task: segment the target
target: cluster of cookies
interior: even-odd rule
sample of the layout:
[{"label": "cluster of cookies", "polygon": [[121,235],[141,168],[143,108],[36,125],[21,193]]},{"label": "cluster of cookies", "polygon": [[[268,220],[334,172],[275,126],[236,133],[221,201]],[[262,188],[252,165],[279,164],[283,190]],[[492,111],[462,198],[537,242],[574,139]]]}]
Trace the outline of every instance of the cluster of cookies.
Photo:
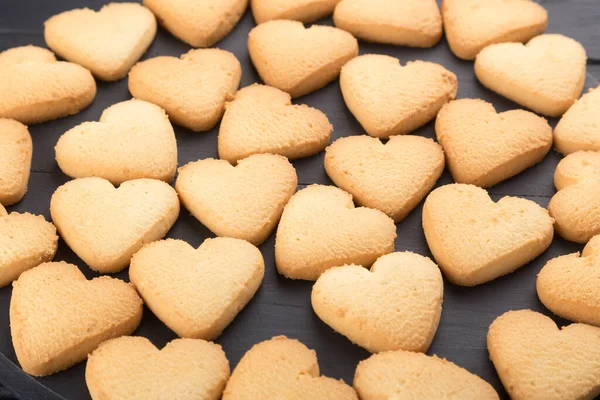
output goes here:
[{"label": "cluster of cookies", "polygon": [[[242,66],[233,54],[216,48],[192,50],[180,57],[156,57],[137,63],[155,37],[158,22],[174,35],[194,47],[211,47],[232,30],[248,6],[248,0],[144,0],[144,4],[112,3],[97,12],[87,9],[69,10],[45,21],[45,39],[51,50],[30,46],[0,52],[0,203],[7,206],[18,202],[26,193],[33,145],[26,126],[77,113],[94,101],[95,78],[110,81],[126,77],[133,99],[109,106],[97,122],[85,122],[64,133],[55,146],[57,164],[72,180],[57,189],[49,205],[53,224],[38,215],[0,212],[0,285],[13,284],[9,318],[15,352],[24,371],[37,377],[53,374],[87,359],[86,380],[93,399],[158,398],[288,399],[499,398],[491,385],[447,360],[425,356],[439,325],[443,298],[443,275],[454,284],[473,287],[517,270],[547,250],[555,231],[567,240],[588,244],[582,253],[551,259],[537,278],[538,297],[553,312],[576,323],[560,330],[549,317],[527,310],[508,312],[495,320],[488,333],[488,352],[509,394],[516,399],[590,399],[600,393],[600,209],[600,87],[580,97],[586,74],[586,52],[578,42],[560,35],[546,34],[547,12],[530,0],[444,0],[441,12],[434,0],[251,0],[256,26],[247,37],[250,56],[264,84],[239,89]],[[298,341],[279,336],[253,346],[231,374],[226,356],[214,341],[257,292],[266,268],[258,247],[276,230],[276,269],[287,278],[313,280],[312,307],[322,321],[374,355],[357,366],[353,387],[320,375],[316,354]],[[458,77],[439,64],[422,61],[405,63],[385,55],[358,55],[358,39],[404,46],[431,47],[440,40],[443,29],[455,56],[474,61],[474,71],[481,84],[539,114],[562,118],[554,132],[545,119],[523,109],[497,113],[492,104],[478,99],[457,99]],[[566,156],[555,170],[556,193],[547,210],[526,199],[507,196],[494,203],[486,189],[542,161],[553,145]],[[291,100],[319,89],[338,77],[346,104],[368,135],[341,138],[329,146],[332,126],[324,113]],[[177,169],[177,145],[171,122],[195,131],[208,131],[220,122],[217,159],[198,160]],[[422,217],[424,234],[435,261],[411,252],[393,252],[397,226],[426,197]],[[178,218],[181,204],[218,237],[206,240],[197,250],[182,240],[163,239]],[[298,179],[290,160],[313,155],[326,149],[324,168],[336,186],[312,185],[296,192]],[[160,351],[145,338],[129,336],[141,321],[143,304],[180,337]],[[88,281],[76,265],[53,261],[58,241],[57,233],[92,270],[110,274],[129,268],[130,283],[106,276]],[[408,134],[434,119],[438,142]],[[456,183],[432,190],[447,164]],[[336,27],[303,24],[332,14]]]}]

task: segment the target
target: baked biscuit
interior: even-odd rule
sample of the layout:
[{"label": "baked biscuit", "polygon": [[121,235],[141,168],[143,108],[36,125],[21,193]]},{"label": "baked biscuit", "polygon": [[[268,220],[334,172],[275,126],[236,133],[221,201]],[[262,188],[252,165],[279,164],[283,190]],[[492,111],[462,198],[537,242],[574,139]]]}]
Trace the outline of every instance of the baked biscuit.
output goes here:
[{"label": "baked biscuit", "polygon": [[555,148],[560,152],[566,155],[578,151],[600,151],[600,85],[594,89],[591,89],[585,94],[566,112],[557,125],[554,132],[554,138]]},{"label": "baked biscuit", "polygon": [[27,127],[16,120],[0,118],[0,160],[2,160],[2,169],[0,172],[0,204],[11,205],[20,201],[26,193],[29,179],[33,149],[32,140]]}]

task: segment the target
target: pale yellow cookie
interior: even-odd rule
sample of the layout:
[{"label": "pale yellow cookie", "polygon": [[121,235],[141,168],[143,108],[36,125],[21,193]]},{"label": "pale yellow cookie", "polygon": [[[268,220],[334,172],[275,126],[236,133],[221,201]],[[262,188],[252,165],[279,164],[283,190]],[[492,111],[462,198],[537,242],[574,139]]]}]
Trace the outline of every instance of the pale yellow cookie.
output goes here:
[{"label": "pale yellow cookie", "polygon": [[532,201],[516,197],[504,197],[497,202],[492,201],[486,190],[473,185],[461,184],[452,184],[435,189],[426,199],[423,210],[423,228],[428,245],[438,264],[448,279],[453,283],[464,286],[472,286],[484,283],[515,271],[544,252],[550,246],[553,236],[553,221],[547,211]]},{"label": "pale yellow cookie", "polygon": [[384,138],[394,135],[410,133],[433,119],[445,103],[455,98],[458,87],[457,76],[438,64],[421,61],[408,62],[403,66],[398,59],[390,56],[370,54],[358,57],[346,64],[342,69],[340,77],[340,84],[345,103],[369,135]]},{"label": "pale yellow cookie", "polygon": [[31,136],[26,126],[15,120],[0,118],[0,158],[2,165],[0,172],[0,204],[11,205],[20,201],[26,193],[29,179],[33,148]]},{"label": "pale yellow cookie", "polygon": [[403,350],[425,352],[429,348],[437,329],[442,311],[443,289],[443,280],[438,266],[428,258],[411,252],[399,252],[385,255],[379,258],[369,270],[361,266],[351,265],[331,268],[323,273],[313,286],[311,300],[313,309],[322,321],[354,343],[374,353],[393,350]]},{"label": "pale yellow cookie", "polygon": [[540,114],[555,117],[564,114],[579,97],[583,89],[586,75],[586,51],[577,41],[558,34],[546,34],[534,38],[525,45],[518,43],[501,43],[488,46],[477,55],[475,63],[475,73],[479,81],[489,89],[511,100]]},{"label": "pale yellow cookie", "polygon": [[103,341],[132,333],[139,324],[142,316],[142,301],[132,286],[120,280],[104,276],[88,281],[78,268],[74,265],[62,262],[44,264],[23,273],[14,283],[10,305],[10,325],[13,344],[20,364],[24,371],[35,376],[46,376],[65,369],[82,361]]},{"label": "pale yellow cookie", "polygon": [[278,336],[253,346],[244,356],[234,370],[223,394],[223,400],[262,399],[276,399],[297,400],[308,399],[331,400],[358,400],[356,393],[351,387],[340,381],[320,375],[316,353],[298,341],[284,336]]},{"label": "pale yellow cookie", "polygon": [[180,206],[175,190],[165,182],[149,179],[129,180],[116,189],[109,181],[96,177],[73,179],[61,186],[54,192],[50,204],[51,217],[61,236],[73,251],[91,268],[99,272],[112,273],[120,271],[128,266],[132,255],[138,251],[144,244],[161,239],[167,233],[178,217]]},{"label": "pale yellow cookie", "polygon": [[277,232],[275,247],[275,258],[278,271],[286,277],[294,279],[315,280],[326,270],[332,267],[348,264],[355,264],[369,267],[381,256],[394,251],[394,241],[396,237],[396,228],[393,220],[380,211],[363,207],[355,208],[350,194],[333,186],[311,185],[297,192],[290,200],[284,209]]},{"label": "pale yellow cookie", "polygon": [[548,22],[548,14],[544,7],[530,0],[443,0],[442,11],[445,34],[451,50],[457,57],[468,60],[473,60],[482,49],[492,44],[506,42],[527,42],[532,38],[545,32]]},{"label": "pale yellow cookie", "polygon": [[88,70],[76,64],[65,62],[58,62],[53,53],[43,48],[32,46],[23,46],[0,52],[0,118],[11,118],[28,125],[47,121],[78,113],[92,103],[96,93],[96,84],[92,75]]},{"label": "pale yellow cookie", "polygon": [[444,154],[442,148],[432,140],[417,136],[393,136],[385,145],[379,139],[365,135],[361,136],[352,136],[339,139],[327,148],[324,163],[326,172],[336,185],[353,195],[357,204],[381,210],[397,222],[405,218],[421,201],[432,188],[444,170]]},{"label": "pale yellow cookie", "polygon": [[578,151],[600,151],[600,85],[596,89],[591,89],[578,100],[575,103],[563,116],[556,127],[554,133],[554,138],[555,148],[560,152],[564,154],[569,154]]},{"label": "pale yellow cookie", "polygon": [[362,400],[401,399],[461,399],[484,400],[498,400],[499,396],[490,384],[472,373],[445,359],[441,359],[435,356],[431,357],[423,354],[404,351],[391,351],[373,355],[367,359],[360,362],[356,369],[353,385]]},{"label": "pale yellow cookie", "polygon": [[229,363],[220,345],[201,340],[189,339],[177,339],[170,342],[159,351],[148,339],[141,337],[124,336],[104,342],[88,357],[85,374],[86,383],[93,400],[116,400],[129,399],[150,400],[167,399],[190,400],[219,400],[230,374]]},{"label": "pale yellow cookie", "polygon": [[530,112],[522,110],[514,110],[497,113],[493,105],[482,100],[470,99],[454,100],[444,106],[437,116],[435,127],[438,141],[443,146],[449,169],[455,181],[485,187],[490,187],[521,172],[544,159],[552,145],[552,129],[546,120]]},{"label": "pale yellow cookie", "polygon": [[196,250],[184,241],[169,239],[152,243],[145,246],[132,257],[129,273],[130,279],[148,306],[158,318],[181,337],[215,340],[252,298],[262,282],[264,271],[264,262],[260,251],[249,243],[239,239],[227,238],[208,239]]},{"label": "pale yellow cookie", "polygon": [[134,97],[143,100],[156,104],[166,111],[172,122],[183,126],[194,131],[204,131],[212,129],[219,121],[224,113],[225,101],[237,91],[241,77],[241,66],[236,57],[230,52],[218,49],[202,49],[190,51],[179,58],[162,56],[143,61],[135,65],[129,73],[129,90]]},{"label": "pale yellow cookie", "polygon": [[490,326],[487,338],[487,344],[490,357],[503,384],[512,399],[517,400],[592,400],[600,393],[600,328],[582,324],[572,324],[559,329],[551,319],[539,313],[530,310],[508,311],[496,319]]},{"label": "pale yellow cookie", "polygon": [[262,153],[280,154],[290,159],[295,159],[310,156],[318,153],[324,149],[330,141],[330,136],[333,128],[327,117],[323,112],[305,105],[292,105],[291,96],[287,93],[273,87],[262,85],[254,84],[238,91],[232,100],[225,105],[226,110],[220,125],[218,140],[219,157],[234,164],[238,161],[253,154]]},{"label": "pale yellow cookie", "polygon": [[342,0],[335,9],[334,20],[336,27],[348,31],[356,37],[367,41],[414,47],[432,47],[440,40],[442,33],[442,20],[440,12],[435,0]]},{"label": "pale yellow cookie", "polygon": [[76,9],[63,12],[48,19],[44,25],[44,35],[46,43],[56,54],[69,61],[79,64],[88,69],[99,79],[111,81],[122,79],[139,58],[143,55],[154,39],[157,28],[156,20],[151,11],[137,3],[108,3],[97,12],[88,8]]},{"label": "pale yellow cookie", "polygon": [[321,88],[337,78],[343,65],[348,61],[358,55],[358,42],[350,33],[330,26],[313,25],[309,28],[305,28],[301,22],[286,20],[274,20],[259,25],[251,30],[248,37],[248,48],[251,59],[261,78],[266,84],[287,92],[293,97],[298,97],[312,92]]},{"label": "pale yellow cookie", "polygon": [[296,190],[297,184],[296,171],[285,157],[269,154],[256,154],[240,161],[235,168],[226,160],[205,159],[190,163],[179,169],[179,175],[176,182],[176,189],[183,205],[204,225],[218,236],[232,237],[242,239],[258,246],[269,237],[279,221],[285,205]]},{"label": "pale yellow cookie", "polygon": [[294,20],[306,23],[312,22],[332,14],[335,7],[341,0],[251,0],[251,5],[254,18],[257,24],[260,24],[270,20]]},{"label": "pale yellow cookie", "polygon": [[8,214],[6,210],[2,205],[0,202],[0,217],[2,217],[8,215]]}]

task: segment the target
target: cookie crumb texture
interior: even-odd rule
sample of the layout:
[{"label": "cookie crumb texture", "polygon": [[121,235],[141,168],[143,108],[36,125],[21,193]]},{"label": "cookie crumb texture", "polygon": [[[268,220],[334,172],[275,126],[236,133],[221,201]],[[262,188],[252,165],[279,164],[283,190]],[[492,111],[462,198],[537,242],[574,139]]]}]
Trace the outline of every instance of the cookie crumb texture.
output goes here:
[{"label": "cookie crumb texture", "polygon": [[0,118],[0,160],[2,160],[2,169],[0,172],[0,203],[7,206],[19,202],[24,196],[27,190],[32,158],[33,149],[31,136],[27,127],[19,122],[11,119]]},{"label": "cookie crumb texture", "polygon": [[591,89],[580,98],[563,116],[556,127],[554,133],[554,141],[556,150],[566,155],[574,152],[581,151],[600,151],[600,86],[593,89]]}]

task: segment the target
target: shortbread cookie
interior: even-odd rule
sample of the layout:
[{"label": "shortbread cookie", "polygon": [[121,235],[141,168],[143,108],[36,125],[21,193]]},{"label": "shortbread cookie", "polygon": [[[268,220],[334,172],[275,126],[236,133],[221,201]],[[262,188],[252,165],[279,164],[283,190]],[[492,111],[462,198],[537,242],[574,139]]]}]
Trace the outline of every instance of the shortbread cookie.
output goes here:
[{"label": "shortbread cookie", "polygon": [[208,239],[196,250],[184,241],[169,239],[148,244],[133,256],[129,272],[130,279],[148,306],[158,318],[181,337],[215,340],[251,299],[261,284],[264,273],[264,262],[260,251],[252,245],[240,239],[226,238]]},{"label": "shortbread cookie", "polygon": [[262,85],[254,84],[238,91],[232,101],[228,102],[225,106],[226,110],[220,126],[218,141],[219,157],[235,164],[237,161],[257,153],[266,153],[279,154],[291,159],[306,157],[316,154],[323,150],[329,142],[333,128],[327,117],[323,112],[305,105],[292,105],[291,96],[287,93],[275,88]]},{"label": "shortbread cookie", "polygon": [[70,367],[82,361],[103,341],[132,333],[139,324],[142,316],[142,301],[132,286],[120,280],[104,276],[88,281],[78,268],[74,265],[62,262],[44,264],[23,273],[18,280],[13,283],[13,289],[10,305],[10,324],[13,343],[17,357],[24,371],[35,376],[46,376]]},{"label": "shortbread cookie", "polygon": [[451,184],[436,189],[426,199],[423,210],[423,228],[428,245],[438,264],[448,279],[453,283],[464,286],[472,286],[484,283],[510,273],[526,264],[544,252],[550,246],[553,236],[553,221],[547,211],[532,201],[516,197],[504,197],[497,202],[493,201],[485,190],[476,186],[464,184]]},{"label": "shortbread cookie", "polygon": [[312,92],[321,88],[337,78],[343,65],[348,61],[358,55],[358,42],[350,33],[330,26],[313,25],[309,28],[305,28],[301,22],[285,20],[273,20],[260,25],[251,30],[248,37],[248,48],[251,59],[261,78],[266,84],[287,92],[293,97],[298,97]]},{"label": "shortbread cookie", "polygon": [[487,338],[487,344],[491,359],[509,395],[515,400],[591,400],[600,394],[600,366],[598,362],[600,358],[600,328],[582,324],[572,324],[559,329],[551,319],[539,313],[528,310],[508,311],[495,320],[490,327]]},{"label": "shortbread cookie", "polygon": [[556,127],[554,133],[554,141],[556,149],[563,154],[569,154],[578,151],[600,151],[600,85],[596,89],[591,89],[578,100],[575,103],[563,116]]},{"label": "shortbread cookie", "polygon": [[170,342],[161,350],[157,349],[147,338],[125,336],[102,343],[88,358],[85,374],[86,383],[93,400],[151,399],[206,400],[219,400],[230,374],[229,363],[220,345],[201,340],[187,339],[177,339]]},{"label": "shortbread cookie", "polygon": [[254,18],[257,24],[260,24],[270,20],[294,20],[306,23],[312,22],[332,14],[336,6],[340,0],[251,0],[251,5]]},{"label": "shortbread cookie", "polygon": [[411,252],[403,252],[384,255],[375,262],[369,271],[361,266],[351,265],[331,268],[323,273],[313,286],[311,300],[313,309],[321,320],[356,344],[374,353],[392,350],[403,350],[425,352],[429,348],[438,326],[442,310],[443,284],[442,276],[437,265],[428,258]]},{"label": "shortbread cookie", "polygon": [[156,19],[150,10],[136,3],[110,3],[97,12],[88,8],[78,9],[63,12],[48,19],[44,25],[44,36],[47,44],[55,53],[67,60],[81,65],[88,69],[99,79],[111,81],[122,79],[139,58],[143,55],[154,39],[157,29]]},{"label": "shortbread cookie", "polygon": [[241,77],[241,67],[239,61],[232,53],[218,49],[192,50],[179,58],[163,56],[150,59],[136,64],[132,69],[129,75],[129,89],[133,97],[156,104],[166,111],[172,122],[183,126],[194,131],[204,131],[212,129],[222,117],[226,99],[235,93],[239,85]]},{"label": "shortbread cookie", "polygon": [[0,118],[11,118],[28,125],[47,121],[78,113],[92,102],[96,94],[96,84],[92,75],[88,70],[76,64],[65,62],[58,62],[53,53],[43,48],[32,46],[25,46],[10,49],[0,53]]},{"label": "shortbread cookie", "polygon": [[235,168],[225,160],[206,159],[190,163],[179,169],[176,187],[181,202],[199,221],[218,236],[232,237],[246,240],[256,245],[261,244],[269,237],[279,221],[285,205],[296,190],[297,184],[296,171],[286,158],[278,155],[264,154],[257,154],[241,160]]},{"label": "shortbread cookie", "polygon": [[446,104],[438,114],[435,127],[438,141],[443,146],[449,169],[455,181],[485,187],[492,186],[521,172],[544,159],[552,145],[552,129],[546,120],[530,112],[522,110],[512,110],[497,114],[493,105],[482,100],[468,99],[459,99]]},{"label": "shortbread cookie", "polygon": [[546,34],[534,38],[525,45],[518,43],[501,43],[488,46],[477,55],[475,63],[475,73],[479,81],[489,89],[538,113],[553,117],[559,116],[566,112],[579,97],[583,89],[586,75],[586,51],[577,41],[558,34]]},{"label": "shortbread cookie", "polygon": [[175,190],[165,182],[149,179],[141,179],[124,182],[119,188],[115,188],[109,181],[95,177],[75,179],[59,187],[52,196],[50,207],[51,216],[61,236],[69,246],[90,268],[103,273],[115,273],[127,267],[133,254],[137,252],[144,244],[161,239],[167,233],[178,217],[180,206]]},{"label": "shortbread cookie", "polygon": [[481,50],[489,45],[504,42],[527,42],[532,38],[545,32],[548,22],[548,14],[546,10],[535,2],[530,0],[443,0],[442,11],[445,33],[451,50],[457,57],[468,60],[473,60]]},{"label": "shortbread cookie", "polygon": [[9,215],[6,214],[6,210],[2,207],[0,211],[0,248],[2,252],[0,259],[0,287],[6,286],[14,280],[18,278],[21,273],[45,262],[51,261],[54,257],[57,250],[58,240],[56,229],[52,223],[46,221],[43,216],[26,213],[21,214],[14,212]]},{"label": "shortbread cookie", "polygon": [[331,400],[358,400],[356,392],[342,381],[320,376],[319,367],[315,351],[309,349],[299,341],[282,336],[278,336],[253,346],[242,358],[233,372],[223,395],[223,400],[254,399],[308,399]]},{"label": "shortbread cookie", "polygon": [[56,159],[61,170],[70,177],[79,178],[97,176],[108,180],[117,185],[131,179],[150,178],[170,182],[174,177],[177,167],[177,148],[174,131],[164,110],[154,104],[134,99],[110,106],[103,113],[99,122],[85,122],[67,131],[58,141],[56,147]]},{"label": "shortbread cookie", "polygon": [[490,384],[477,376],[447,360],[407,351],[392,351],[374,355],[358,364],[354,379],[354,387],[362,400],[397,399],[457,399],[498,400],[499,396]]},{"label": "shortbread cookie", "polygon": [[2,217],[8,215],[8,214],[6,210],[2,205],[0,202],[0,217]]},{"label": "shortbread cookie", "polygon": [[445,103],[455,98],[458,87],[457,77],[441,65],[429,62],[419,61],[409,62],[403,67],[398,59],[390,56],[370,54],[358,57],[348,63],[342,68],[340,79],[342,93],[347,106],[370,136],[385,138],[394,135],[409,133],[433,119]]},{"label": "shortbread cookie", "polygon": [[384,145],[379,139],[364,135],[347,137],[336,140],[327,150],[324,162],[326,172],[336,185],[353,195],[357,204],[381,210],[397,222],[405,218],[407,214],[413,210],[433,187],[444,170],[444,154],[441,146],[430,139],[417,136],[394,136]]},{"label": "shortbread cookie", "polygon": [[335,9],[334,20],[336,26],[351,33],[357,38],[369,41],[397,45],[416,47],[431,47],[439,41],[442,34],[442,20],[439,9],[435,0],[342,0]]},{"label": "shortbread cookie", "polygon": [[2,163],[2,167],[0,171],[0,204],[11,205],[20,201],[26,193],[29,179],[33,148],[32,144],[32,140],[27,127],[16,120],[0,118],[0,159]]}]

